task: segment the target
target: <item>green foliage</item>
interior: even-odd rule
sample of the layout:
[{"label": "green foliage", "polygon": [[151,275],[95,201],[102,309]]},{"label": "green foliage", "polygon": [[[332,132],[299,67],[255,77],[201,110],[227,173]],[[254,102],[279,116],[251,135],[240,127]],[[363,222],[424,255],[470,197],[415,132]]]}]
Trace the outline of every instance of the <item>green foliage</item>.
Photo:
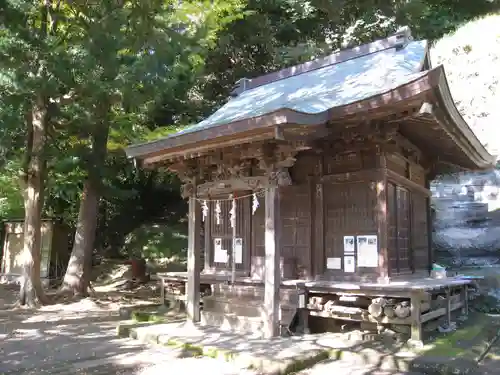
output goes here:
[{"label": "green foliage", "polygon": [[187,230],[186,225],[153,224],[151,225],[144,225],[136,229],[127,235],[123,252],[128,255],[134,257],[140,257],[150,259],[170,258],[176,256],[183,258],[186,256],[187,242],[187,238],[186,234]]},{"label": "green foliage", "polygon": [[179,182],[171,174],[134,168],[121,154],[115,154],[108,159],[103,197],[100,214],[99,234],[101,247],[110,251],[114,254],[119,254],[125,242],[126,235],[143,224],[160,222],[165,224],[176,223],[184,216],[187,211],[186,203],[179,198]]},{"label": "green foliage", "polygon": [[0,220],[11,218],[22,218],[24,212],[23,199],[19,189],[19,184],[17,176],[18,172],[18,166],[15,162],[9,161],[4,164],[4,165],[0,174]]},{"label": "green foliage", "polygon": [[402,8],[400,14],[398,15],[400,19],[412,26],[416,37],[428,39],[433,41],[454,30],[464,23],[475,18],[489,13],[498,10],[500,6],[499,2],[495,0],[481,0],[477,1],[459,0],[414,0],[409,2],[406,6]]},{"label": "green foliage", "polygon": [[[54,2],[50,9],[52,32],[47,38],[41,34],[42,1],[0,0],[0,167],[0,216],[21,216],[23,209],[18,183],[18,171],[25,146],[25,116],[36,95],[42,93],[50,102],[50,129],[46,148],[48,168],[45,214],[61,218],[70,225],[76,222],[83,182],[91,172],[102,181],[98,231],[98,248],[117,253],[141,251],[146,256],[168,255],[182,250],[181,240],[170,233],[186,212],[186,204],[179,197],[179,181],[168,173],[137,169],[124,157],[122,148],[130,143],[155,139],[172,133],[184,125],[199,121],[225,101],[234,82],[241,77],[254,77],[349,46],[385,36],[403,25],[409,25],[415,37],[434,40],[466,21],[499,8],[499,1],[441,0],[333,0],[276,0],[272,1],[254,0],[174,1],[170,0],[77,2]],[[96,160],[94,136],[101,133],[106,140],[107,155],[102,161]],[[158,228],[150,227],[155,223],[162,223]]]},{"label": "green foliage", "polygon": [[[213,45],[218,31],[226,24],[242,16],[239,1],[165,1],[117,2],[109,0],[95,3],[74,2],[70,3],[54,2],[49,8],[50,31],[42,35],[45,9],[41,1],[6,0],[0,3],[2,28],[0,28],[0,67],[2,72],[0,76],[0,119],[3,125],[0,151],[4,157],[19,161],[23,151],[25,132],[23,117],[35,98],[40,95],[50,102],[50,128],[46,150],[48,169],[45,215],[60,217],[69,224],[75,224],[83,182],[89,175],[100,184],[103,197],[99,226],[104,247],[116,242],[113,238],[123,236],[142,222],[147,215],[164,216],[163,210],[173,194],[178,202],[178,183],[169,175],[134,170],[131,164],[124,159],[121,149],[129,143],[147,138],[156,125],[151,123],[148,116],[162,92],[180,92],[189,85],[201,70],[207,48]],[[16,190],[12,173],[1,176],[7,180],[5,189]],[[104,141],[104,151],[97,152],[99,143]],[[126,226],[122,223],[124,215],[130,221]],[[9,197],[9,205],[15,205],[15,201]],[[106,147],[111,153],[106,161]],[[147,201],[147,196],[157,200]]]}]

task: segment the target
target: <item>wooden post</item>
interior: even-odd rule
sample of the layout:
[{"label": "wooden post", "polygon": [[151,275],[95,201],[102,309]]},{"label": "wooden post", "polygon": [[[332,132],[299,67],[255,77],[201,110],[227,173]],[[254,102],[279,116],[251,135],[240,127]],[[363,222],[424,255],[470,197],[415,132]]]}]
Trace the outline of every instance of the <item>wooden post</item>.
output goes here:
[{"label": "wooden post", "polygon": [[422,296],[420,292],[412,292],[411,297],[410,303],[411,313],[411,341],[413,345],[420,346],[422,345],[423,336],[422,332],[421,313],[421,304]]},{"label": "wooden post", "polygon": [[310,334],[309,323],[309,311],[307,306],[309,298],[308,292],[307,288],[304,283],[297,284],[299,295],[299,309],[302,327],[303,334]]},{"label": "wooden post", "polygon": [[462,293],[463,305],[462,312],[466,317],[468,314],[469,310],[468,301],[469,303],[468,288],[468,284],[464,284],[463,286]]},{"label": "wooden post", "polygon": [[231,218],[232,222],[231,224],[232,226],[232,241],[231,262],[231,284],[233,289],[236,281],[236,263],[235,254],[236,256],[235,247],[235,242],[237,234],[237,211],[236,194],[232,194],[232,205],[231,210],[234,210],[233,215],[234,213],[234,217]]},{"label": "wooden post", "polygon": [[165,305],[165,286],[164,279],[161,275],[160,278],[160,282],[161,292],[160,290],[161,298],[161,304],[164,305]]},{"label": "wooden post", "polygon": [[383,281],[389,278],[389,265],[388,242],[388,227],[387,196],[388,182],[387,184],[386,157],[383,153],[378,156],[377,164],[379,171],[379,177],[376,182],[377,207],[376,212],[376,216],[379,252],[379,263],[378,268],[379,278]]},{"label": "wooden post", "polygon": [[[433,246],[432,235],[433,226],[432,219],[431,196],[426,197],[426,207],[427,235],[428,257],[428,269],[429,275],[431,274],[433,262],[434,262]],[[430,181],[427,175],[426,177],[425,185],[428,190],[430,190]]]},{"label": "wooden post", "polygon": [[446,288],[446,316],[447,326],[449,327],[451,323],[451,297],[450,288]]},{"label": "wooden post", "polygon": [[188,320],[195,322],[200,322],[200,279],[201,253],[200,228],[201,210],[198,205],[195,197],[191,196],[189,199],[189,206],[188,239],[187,269],[188,275],[186,291],[186,308]]},{"label": "wooden post", "polygon": [[212,248],[212,238],[211,231],[212,211],[212,205],[211,201],[207,202],[208,208],[208,213],[204,223],[205,227],[205,231],[204,232],[205,236],[204,249],[205,254],[204,259],[204,268],[205,272],[211,271]]},{"label": "wooden post", "polygon": [[265,285],[264,308],[266,312],[266,317],[264,321],[264,334],[266,338],[279,336],[280,290],[281,275],[280,272],[280,242],[279,213],[279,188],[276,186],[269,186],[265,193]]},{"label": "wooden post", "polygon": [[318,277],[324,274],[326,270],[325,263],[325,251],[324,242],[325,238],[324,231],[324,200],[323,183],[317,183],[315,187],[314,216],[314,245],[315,245],[313,253],[314,261],[313,273],[311,274]]}]

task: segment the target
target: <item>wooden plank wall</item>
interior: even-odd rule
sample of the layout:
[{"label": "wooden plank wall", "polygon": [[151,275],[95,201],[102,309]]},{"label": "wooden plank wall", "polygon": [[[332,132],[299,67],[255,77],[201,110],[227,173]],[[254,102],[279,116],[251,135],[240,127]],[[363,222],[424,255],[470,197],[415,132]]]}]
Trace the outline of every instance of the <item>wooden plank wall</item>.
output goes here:
[{"label": "wooden plank wall", "polygon": [[[376,164],[376,157],[367,153],[348,153],[337,155],[327,155],[307,152],[297,155],[297,161],[290,171],[294,185],[280,188],[280,205],[282,276],[286,278],[313,277],[321,275],[327,278],[344,277],[343,271],[326,271],[326,257],[344,257],[343,236],[348,235],[377,234],[376,213],[377,198],[373,172]],[[399,181],[389,180],[387,195],[389,266],[394,274],[427,269],[429,264],[427,234],[426,195]],[[259,207],[252,216],[251,199],[238,207],[238,234],[243,236],[247,257],[243,265],[239,265],[237,269],[248,272],[262,263],[265,255],[264,246],[264,198],[259,197]],[[390,155],[386,161],[387,168],[424,188],[425,173],[422,167],[411,163],[397,155]],[[211,237],[224,237],[230,250],[231,229],[225,216],[225,223],[218,226],[211,220]],[[375,269],[357,269],[355,276],[363,277],[377,277]],[[229,212],[230,201],[223,204],[223,212]],[[344,182],[335,177],[343,174],[347,176]],[[226,268],[228,266],[215,264],[216,268]]]}]

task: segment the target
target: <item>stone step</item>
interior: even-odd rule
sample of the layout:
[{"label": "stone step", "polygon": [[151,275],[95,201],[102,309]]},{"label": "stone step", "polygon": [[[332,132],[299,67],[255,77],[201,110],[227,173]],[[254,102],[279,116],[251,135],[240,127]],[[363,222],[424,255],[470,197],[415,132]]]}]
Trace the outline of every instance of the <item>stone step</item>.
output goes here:
[{"label": "stone step", "polygon": [[[254,318],[263,319],[268,315],[264,308],[262,301],[236,298],[228,298],[220,296],[208,296],[203,299],[203,310],[205,311],[222,314],[233,314],[238,316],[242,316]],[[283,304],[280,306],[281,310],[281,319],[285,325],[290,325],[296,310],[296,305]]]},{"label": "stone step", "polygon": [[[235,285],[233,286],[225,284],[217,284],[213,286],[213,293],[217,296],[245,298],[249,297],[253,298],[257,298],[263,301],[265,292],[263,286],[247,285]],[[284,302],[296,304],[298,300],[298,294],[296,289],[280,289],[280,298],[282,302]]]},{"label": "stone step", "polygon": [[261,318],[236,315],[232,313],[225,313],[203,310],[201,312],[201,325],[216,327],[223,331],[235,332],[252,334],[258,336],[263,335],[263,321]]},{"label": "stone step", "polygon": [[[222,331],[252,334],[252,336],[261,336],[264,332],[264,320],[259,317],[253,317],[238,315],[231,313],[224,313],[202,310],[201,313],[201,325],[216,327]],[[286,312],[282,312],[282,316],[288,320],[286,321],[282,321],[281,326],[284,327],[288,327],[293,317],[292,312],[288,311]]]}]

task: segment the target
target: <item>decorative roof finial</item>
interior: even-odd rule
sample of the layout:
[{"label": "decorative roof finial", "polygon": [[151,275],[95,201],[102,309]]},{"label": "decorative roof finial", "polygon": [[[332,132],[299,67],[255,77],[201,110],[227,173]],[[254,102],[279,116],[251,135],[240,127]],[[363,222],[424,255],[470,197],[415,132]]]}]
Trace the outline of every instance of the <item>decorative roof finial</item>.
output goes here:
[{"label": "decorative roof finial", "polygon": [[396,49],[401,49],[405,47],[409,42],[413,40],[410,27],[408,26],[403,26],[398,29],[394,35],[396,38],[396,46],[395,44]]},{"label": "decorative roof finial", "polygon": [[242,78],[238,80],[233,87],[232,91],[230,92],[230,96],[232,97],[236,97],[249,88],[250,79],[246,78]]}]

